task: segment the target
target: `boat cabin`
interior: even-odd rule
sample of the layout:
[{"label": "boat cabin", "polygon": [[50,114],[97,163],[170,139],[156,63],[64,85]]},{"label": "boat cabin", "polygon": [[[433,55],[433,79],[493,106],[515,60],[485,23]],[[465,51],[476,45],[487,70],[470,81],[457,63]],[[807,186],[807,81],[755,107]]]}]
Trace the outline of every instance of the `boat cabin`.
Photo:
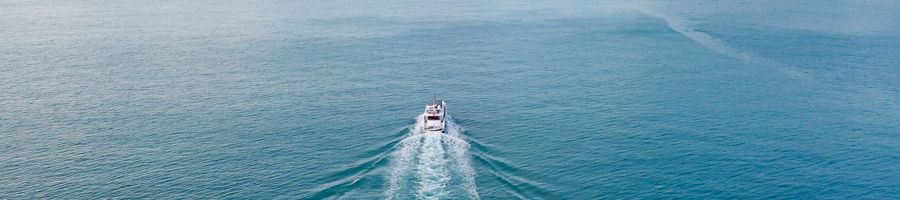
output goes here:
[{"label": "boat cabin", "polygon": [[426,106],[426,109],[424,114],[425,122],[425,129],[433,131],[442,131],[445,125],[444,123],[446,114],[446,110],[445,105],[446,105],[443,101],[439,100],[430,100]]}]

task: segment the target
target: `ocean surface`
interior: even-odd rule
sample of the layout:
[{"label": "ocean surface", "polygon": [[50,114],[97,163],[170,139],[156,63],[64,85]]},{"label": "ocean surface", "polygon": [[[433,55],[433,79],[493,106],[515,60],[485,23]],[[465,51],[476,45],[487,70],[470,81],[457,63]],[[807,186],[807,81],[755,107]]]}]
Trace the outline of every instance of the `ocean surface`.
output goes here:
[{"label": "ocean surface", "polygon": [[[900,1],[811,1],[538,1],[474,0],[442,1],[290,1],[286,0],[208,1],[98,1],[0,0],[0,199],[846,199],[897,199],[900,195]],[[447,101],[452,119],[448,133],[423,132],[417,118],[434,94]]]}]

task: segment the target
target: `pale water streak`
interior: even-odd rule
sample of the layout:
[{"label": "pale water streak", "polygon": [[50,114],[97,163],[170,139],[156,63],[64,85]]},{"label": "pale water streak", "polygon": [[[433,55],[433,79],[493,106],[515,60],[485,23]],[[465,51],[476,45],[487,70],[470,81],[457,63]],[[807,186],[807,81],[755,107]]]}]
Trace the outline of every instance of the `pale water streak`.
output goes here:
[{"label": "pale water streak", "polygon": [[786,66],[773,60],[763,57],[754,55],[729,46],[721,40],[714,37],[708,33],[695,29],[692,25],[693,22],[681,16],[677,16],[666,12],[651,3],[639,1],[634,3],[628,4],[630,8],[647,15],[658,18],[666,22],[667,27],[685,37],[698,44],[715,52],[749,63],[770,66],[777,66],[776,70],[786,74],[790,77],[796,79],[808,79],[810,78],[801,70],[793,66]]}]

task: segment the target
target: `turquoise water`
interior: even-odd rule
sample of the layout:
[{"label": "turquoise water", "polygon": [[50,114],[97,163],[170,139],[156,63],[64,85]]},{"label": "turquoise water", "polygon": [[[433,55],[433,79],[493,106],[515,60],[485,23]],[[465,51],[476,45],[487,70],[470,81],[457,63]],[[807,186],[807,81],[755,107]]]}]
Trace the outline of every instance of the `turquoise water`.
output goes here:
[{"label": "turquoise water", "polygon": [[[896,199],[900,194],[900,36],[900,4],[890,1],[842,2],[796,1],[651,1],[639,3],[578,1],[544,2],[482,1],[299,2],[287,1],[75,1],[2,1],[0,11],[0,199],[297,199],[471,199],[659,199]],[[447,101],[454,126],[447,135],[417,131],[416,119],[434,92]]]}]

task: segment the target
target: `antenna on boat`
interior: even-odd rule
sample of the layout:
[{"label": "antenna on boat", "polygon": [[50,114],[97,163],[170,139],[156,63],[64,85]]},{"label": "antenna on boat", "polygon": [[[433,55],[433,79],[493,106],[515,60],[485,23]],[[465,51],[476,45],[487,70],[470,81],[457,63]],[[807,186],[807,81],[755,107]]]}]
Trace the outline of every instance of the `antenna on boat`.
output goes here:
[{"label": "antenna on boat", "polygon": [[433,97],[432,101],[437,100],[436,95],[436,93],[434,89],[432,89]]}]

